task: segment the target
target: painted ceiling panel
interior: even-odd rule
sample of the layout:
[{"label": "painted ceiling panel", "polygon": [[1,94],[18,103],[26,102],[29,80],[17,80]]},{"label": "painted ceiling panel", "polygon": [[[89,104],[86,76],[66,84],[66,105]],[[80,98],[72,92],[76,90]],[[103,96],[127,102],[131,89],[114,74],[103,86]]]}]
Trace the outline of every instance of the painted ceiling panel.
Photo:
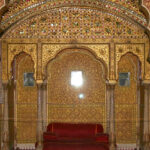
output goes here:
[{"label": "painted ceiling panel", "polygon": [[[45,2],[43,3],[49,2],[52,0],[10,0],[10,4],[9,9],[7,16],[9,16],[16,13],[22,9],[26,9],[25,8],[34,4],[40,3]],[[120,7],[124,7],[133,11],[141,15],[143,15],[139,10],[139,3],[138,1],[140,0],[91,0],[93,3],[93,1],[97,2],[101,2],[103,3],[108,2],[112,3],[113,1],[114,5],[120,5]],[[54,0],[56,1],[52,1],[52,4],[54,2],[56,6],[59,2],[60,5],[60,3],[64,3],[65,4],[67,0]],[[68,2],[72,2],[74,5],[74,2],[79,1],[79,3],[82,3],[82,0],[71,0]],[[88,0],[84,0],[86,4],[87,1]],[[87,2],[90,3],[90,1]]]}]

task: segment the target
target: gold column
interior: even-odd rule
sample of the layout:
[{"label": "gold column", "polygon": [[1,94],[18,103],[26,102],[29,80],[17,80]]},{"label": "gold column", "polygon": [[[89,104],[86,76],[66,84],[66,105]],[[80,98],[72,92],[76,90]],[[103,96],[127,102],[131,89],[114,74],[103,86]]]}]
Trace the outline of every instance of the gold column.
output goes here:
[{"label": "gold column", "polygon": [[109,98],[110,104],[110,129],[109,133],[110,137],[110,150],[116,150],[116,142],[115,127],[115,106],[114,91],[116,83],[116,81],[115,80],[111,80],[109,81],[110,93],[110,100]]},{"label": "gold column", "polygon": [[42,136],[43,132],[42,127],[42,83],[44,82],[40,81],[37,81],[38,94],[37,101],[37,109],[38,107],[37,114],[37,146],[36,150],[42,150]]},{"label": "gold column", "polygon": [[9,132],[8,117],[8,81],[4,82],[3,81],[3,85],[4,97],[4,101],[3,99],[4,103],[4,109],[3,116],[4,114],[3,119],[4,119],[3,124],[2,139],[3,145],[2,146],[2,150],[9,150]]},{"label": "gold column", "polygon": [[107,116],[106,114],[107,118],[106,129],[106,133],[109,133],[110,129],[110,87],[108,82],[106,82],[106,112]]},{"label": "gold column", "polygon": [[17,147],[17,110],[16,112],[17,108],[17,86],[16,88],[17,84],[17,82],[18,81],[14,80],[14,147]]},{"label": "gold column", "polygon": [[43,121],[43,132],[45,132],[47,128],[47,85],[46,81],[43,85],[43,93],[42,106],[42,114],[43,116],[42,115]]},{"label": "gold column", "polygon": [[141,143],[140,139],[142,138],[140,138],[142,134],[141,134],[140,130],[141,122],[141,114],[140,116],[141,108],[140,110],[141,104],[141,99],[140,88],[141,84],[139,80],[138,82],[137,89],[137,140],[136,145],[137,149],[140,149],[141,147]]},{"label": "gold column", "polygon": [[143,137],[144,135],[143,139],[144,137],[143,142],[144,146],[144,150],[149,150],[150,149],[149,144],[149,90],[150,82],[145,80],[144,82],[143,80],[144,88],[144,132]]}]

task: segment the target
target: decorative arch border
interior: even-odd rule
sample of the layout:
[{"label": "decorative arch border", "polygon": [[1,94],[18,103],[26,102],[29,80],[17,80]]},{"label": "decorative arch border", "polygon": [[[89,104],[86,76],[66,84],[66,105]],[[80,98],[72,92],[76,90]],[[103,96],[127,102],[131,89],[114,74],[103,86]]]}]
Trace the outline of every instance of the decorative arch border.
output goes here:
[{"label": "decorative arch border", "polygon": [[3,66],[4,69],[2,73],[2,78],[4,81],[9,80],[10,80],[12,76],[11,71],[11,67],[12,67],[11,65],[15,57],[21,53],[24,52],[29,55],[30,55],[34,63],[35,74],[35,78],[36,80],[37,66],[37,52],[36,54],[37,49],[37,45],[35,44],[25,44],[21,43],[21,44],[16,43],[18,44],[10,43],[3,43],[2,47],[2,51],[3,55],[2,54]]},{"label": "decorative arch border", "polygon": [[117,44],[116,47],[116,52],[115,50],[116,56],[115,55],[116,63],[116,79],[118,79],[118,66],[120,61],[122,57],[123,56],[127,54],[127,53],[131,53],[136,56],[137,56],[137,57],[139,60],[141,64],[141,78],[144,79],[145,77],[145,50],[144,46],[145,48],[144,44],[140,43],[142,44]]},{"label": "decorative arch border", "polygon": [[[16,61],[17,65],[26,57],[28,56],[32,59],[31,60],[33,63],[34,65],[34,62],[31,56],[32,55],[30,55],[27,53],[23,51],[14,56],[14,58],[11,64],[12,68],[15,69],[15,71],[19,68],[17,67],[19,66],[15,66],[16,67],[18,68],[14,68],[13,67],[13,66],[12,66],[15,59],[18,61]],[[15,79],[14,77],[15,80],[19,78],[18,77],[17,72],[12,72],[10,73],[12,77],[14,75],[15,75]],[[34,71],[34,75],[35,77],[35,73]],[[11,73],[16,73],[14,74],[13,74]],[[35,68],[34,69],[35,71]]]},{"label": "decorative arch border", "polygon": [[146,17],[146,18],[148,22],[148,26],[150,22],[150,10],[147,8],[148,7],[144,5],[144,0],[138,0],[140,1],[140,4],[139,8],[141,12],[143,12]]},{"label": "decorative arch border", "polygon": [[72,50],[72,53],[74,49],[78,50],[79,53],[81,49],[81,52],[85,51],[84,50],[90,53],[91,53],[91,54],[95,59],[95,60],[99,61],[103,64],[105,71],[104,70],[105,74],[105,78],[108,79],[109,79],[109,44],[102,44],[97,46],[93,45],[95,44],[91,45],[92,44],[88,45],[87,44],[85,45],[83,44],[79,46],[71,46],[66,44],[65,46],[63,45],[56,45],[58,46],[49,44],[47,45],[48,44],[44,45],[43,44],[44,48],[42,49],[44,53],[43,55],[42,53],[42,72],[44,77],[46,76],[47,64],[48,66],[49,62],[57,58],[58,56],[59,55],[67,50],[71,50],[70,49]]},{"label": "decorative arch border", "polygon": [[[139,24],[144,27],[147,27],[148,23],[148,21],[146,21],[146,19],[133,11],[119,5],[112,2],[107,1],[105,0],[97,1],[97,2],[89,0],[74,1],[74,3],[70,2],[72,1],[66,0],[64,4],[64,1],[54,2],[56,1],[52,2],[48,0],[49,1],[36,3],[23,9],[15,14],[14,14],[6,19],[2,19],[1,25],[1,29],[3,30],[11,27],[12,24],[16,23],[26,16],[27,16],[35,12],[46,10],[53,8],[70,7],[87,7],[92,8],[99,9],[103,11],[107,11],[113,14],[122,16],[122,17],[124,16],[130,20],[131,19],[138,23]],[[146,8],[144,7],[140,7],[143,9],[141,9],[144,13],[148,14]],[[142,3],[141,4],[142,6]],[[5,14],[4,15],[5,17]]]},{"label": "decorative arch border", "polygon": [[[2,35],[1,39],[2,38],[3,39],[8,38],[7,35],[9,35],[10,31],[13,30],[17,29],[17,27],[19,27],[21,25],[26,23],[26,21],[27,21],[42,14],[43,16],[46,12],[46,11],[48,12],[56,10],[57,12],[58,10],[62,11],[61,9],[65,8],[67,7],[62,7],[58,8],[57,7],[53,8],[45,10],[38,11],[28,15],[23,18],[11,25],[10,26],[10,27],[6,29]],[[122,15],[119,16],[118,14],[114,14],[110,12],[107,9],[107,11],[102,9],[98,9],[93,7],[90,8],[89,9],[92,10],[93,12],[96,11],[101,12],[105,14],[107,14],[108,17],[113,16],[115,19],[115,17],[120,19],[121,21],[126,20],[126,24],[127,23],[132,25],[133,23],[133,26],[137,26],[137,28],[139,28],[144,31],[147,29],[140,23],[139,23],[133,19],[126,16],[125,17]],[[79,7],[80,10],[80,8],[85,9],[84,7]],[[25,35],[24,37],[20,37],[23,38],[27,38]],[[73,7],[68,7],[71,8]],[[79,8],[74,8],[77,9]],[[146,33],[145,35],[147,36]],[[87,9],[88,9],[88,8],[85,8]],[[37,36],[36,38],[38,38]],[[31,36],[30,37],[31,39]]]}]

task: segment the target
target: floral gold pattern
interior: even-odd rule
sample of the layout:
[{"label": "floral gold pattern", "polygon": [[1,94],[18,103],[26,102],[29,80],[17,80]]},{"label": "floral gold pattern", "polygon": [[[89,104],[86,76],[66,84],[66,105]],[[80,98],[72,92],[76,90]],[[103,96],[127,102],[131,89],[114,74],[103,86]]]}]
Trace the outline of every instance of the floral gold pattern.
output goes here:
[{"label": "floral gold pattern", "polygon": [[123,87],[119,86],[119,82],[117,85],[115,89],[115,109],[116,115],[115,113],[116,119],[116,135],[117,143],[136,143],[137,137],[137,117],[138,119],[137,112],[137,80],[139,72],[138,70],[140,66],[138,66],[138,58],[132,54],[130,53],[128,53],[120,59],[118,68],[118,72],[130,72],[130,86],[128,87]]},{"label": "floral gold pattern", "polygon": [[25,87],[23,84],[23,74],[27,72],[34,72],[34,64],[30,56],[28,55],[23,55],[20,60],[19,56],[16,58],[18,59],[17,64],[17,86],[17,107],[16,111],[17,117],[17,142],[20,143],[31,143],[36,141],[36,133],[37,115],[37,89],[36,85],[33,87]]},{"label": "floral gold pattern", "polygon": [[[105,105],[106,101],[105,96],[106,91],[105,82],[105,74],[106,72],[102,62],[94,59],[89,52],[78,50],[79,51],[72,50],[68,51],[66,50],[65,52],[60,54],[53,62],[49,62],[47,70],[48,76],[48,118],[49,122],[57,121],[62,122],[94,122],[101,123],[106,127],[105,122],[106,124],[106,114]],[[80,70],[83,72],[84,82],[83,86],[77,89],[71,86],[70,81],[70,75],[72,70]],[[84,99],[80,100],[78,96],[80,93],[84,93]]]},{"label": "floral gold pattern", "polygon": [[8,73],[9,71],[10,76],[9,79],[11,78],[11,74],[10,73],[11,73],[11,69],[12,61],[13,61],[15,56],[22,52],[24,52],[30,55],[32,58],[34,62],[34,67],[36,72],[37,57],[36,54],[37,54],[36,51],[36,44],[8,44],[8,61],[9,59],[8,66]]}]

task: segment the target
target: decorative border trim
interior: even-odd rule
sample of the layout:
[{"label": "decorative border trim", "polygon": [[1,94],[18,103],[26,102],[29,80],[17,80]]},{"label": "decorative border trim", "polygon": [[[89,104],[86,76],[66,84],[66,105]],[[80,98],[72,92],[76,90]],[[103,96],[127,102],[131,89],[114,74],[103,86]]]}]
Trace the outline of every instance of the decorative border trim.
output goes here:
[{"label": "decorative border trim", "polygon": [[[121,15],[133,20],[144,26],[147,26],[147,20],[142,16],[138,14],[134,11],[119,5],[120,4],[115,4],[115,3],[104,0],[100,0],[96,2],[94,1],[89,1],[91,0],[86,1],[82,0],[83,1],[74,1],[74,3],[71,1],[66,0],[66,3],[62,2],[58,2],[56,5],[56,2],[51,2],[51,0],[47,0],[42,2],[34,4],[25,8],[14,14],[8,18],[4,20],[2,20],[1,24],[1,28],[4,29],[5,29],[15,22],[16,22],[28,15],[32,14],[38,11],[44,11],[56,7],[54,8],[65,7],[88,7],[102,9],[102,10],[111,12],[112,14]],[[45,3],[47,7],[44,7]]]}]

